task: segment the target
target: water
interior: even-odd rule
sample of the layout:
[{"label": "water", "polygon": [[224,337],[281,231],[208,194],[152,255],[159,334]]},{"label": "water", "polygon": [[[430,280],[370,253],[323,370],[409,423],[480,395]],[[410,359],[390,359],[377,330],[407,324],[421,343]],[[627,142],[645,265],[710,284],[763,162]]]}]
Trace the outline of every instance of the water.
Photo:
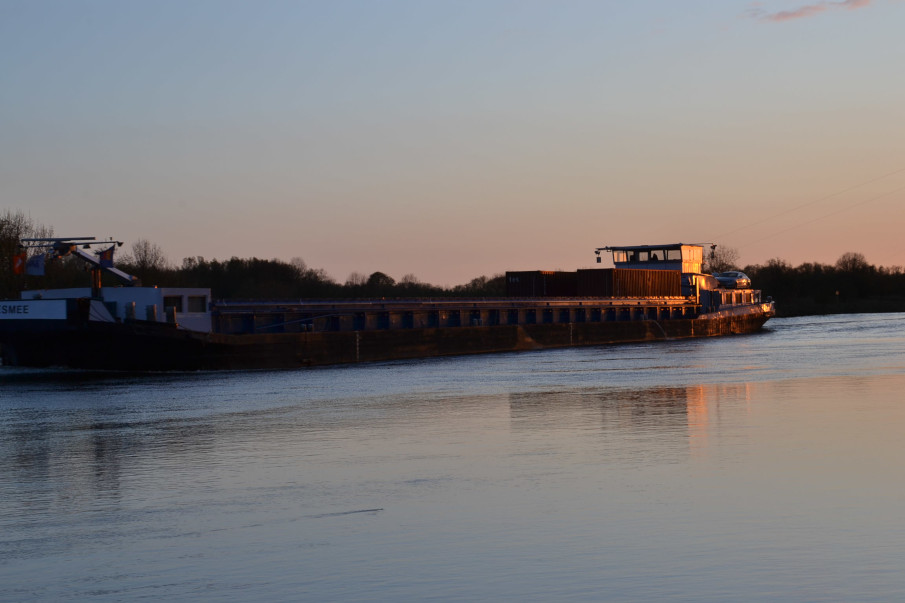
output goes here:
[{"label": "water", "polygon": [[137,375],[0,369],[0,601],[162,600],[373,601],[571,600],[576,601],[888,601],[905,599],[905,482],[901,479],[905,448],[905,314],[773,319],[767,331],[751,336],[404,362],[296,371]]}]

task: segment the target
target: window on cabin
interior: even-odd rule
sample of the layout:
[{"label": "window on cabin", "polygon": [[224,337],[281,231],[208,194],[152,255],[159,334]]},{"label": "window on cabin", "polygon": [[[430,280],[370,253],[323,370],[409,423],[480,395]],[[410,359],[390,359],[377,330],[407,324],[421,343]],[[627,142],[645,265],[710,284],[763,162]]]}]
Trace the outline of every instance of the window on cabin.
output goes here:
[{"label": "window on cabin", "polygon": [[682,254],[680,249],[669,249],[665,251],[665,256],[667,260],[672,261],[682,261]]},{"label": "window on cabin", "polygon": [[187,304],[188,306],[188,312],[203,313],[207,311],[207,300],[206,296],[188,296]]},{"label": "window on cabin", "polygon": [[182,296],[164,296],[163,300],[163,304],[165,309],[174,308],[176,312],[183,312],[183,303]]},{"label": "window on cabin", "polygon": [[626,251],[613,251],[613,258],[614,262],[620,262],[620,263],[628,261],[628,256]]}]

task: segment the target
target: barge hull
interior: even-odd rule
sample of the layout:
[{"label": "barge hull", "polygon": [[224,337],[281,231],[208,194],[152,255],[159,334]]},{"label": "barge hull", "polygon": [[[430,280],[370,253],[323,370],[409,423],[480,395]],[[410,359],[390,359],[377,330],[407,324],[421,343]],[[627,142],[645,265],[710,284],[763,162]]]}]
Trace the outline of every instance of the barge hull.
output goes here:
[{"label": "barge hull", "polygon": [[5,333],[2,351],[4,364],[24,366],[64,366],[73,368],[138,371],[255,369],[290,368],[472,354],[476,354],[706,337],[751,333],[759,330],[770,315],[753,306],[747,311],[706,314],[693,319],[678,319],[456,327],[237,335],[191,332],[171,325],[138,321],[123,323],[92,323],[77,325],[46,326],[37,338],[32,327],[27,333]]}]

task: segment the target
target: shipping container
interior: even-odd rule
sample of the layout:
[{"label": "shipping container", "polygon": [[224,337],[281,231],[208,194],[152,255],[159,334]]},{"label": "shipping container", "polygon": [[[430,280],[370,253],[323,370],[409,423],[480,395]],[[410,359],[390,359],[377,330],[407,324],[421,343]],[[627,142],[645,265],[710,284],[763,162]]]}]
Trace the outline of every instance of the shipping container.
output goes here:
[{"label": "shipping container", "polygon": [[614,269],[585,269],[577,271],[577,295],[583,297],[610,298],[614,296],[614,279],[613,275]]},{"label": "shipping container", "polygon": [[628,269],[615,269],[586,269],[577,271],[577,295],[583,297],[622,298],[670,297],[682,297],[681,272],[672,270]]},{"label": "shipping container", "polygon": [[578,295],[577,288],[577,273],[560,271],[520,271],[520,272],[506,272],[506,297],[524,297],[528,298],[541,297],[574,297]]},{"label": "shipping container", "polygon": [[681,272],[672,270],[614,269],[614,297],[681,297]]}]

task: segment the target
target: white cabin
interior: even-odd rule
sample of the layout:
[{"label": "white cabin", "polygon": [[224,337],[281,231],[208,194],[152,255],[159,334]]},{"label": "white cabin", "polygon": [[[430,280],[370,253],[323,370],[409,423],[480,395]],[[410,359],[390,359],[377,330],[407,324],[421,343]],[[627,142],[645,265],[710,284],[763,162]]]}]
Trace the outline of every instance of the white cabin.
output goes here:
[{"label": "white cabin", "polygon": [[[211,313],[211,289],[201,288],[136,287],[102,287],[99,294],[110,317],[98,317],[113,322],[132,320],[175,323],[180,328],[193,331],[210,332],[212,328]],[[90,287],[78,288],[27,290],[22,292],[21,300],[41,300],[91,298],[93,293]]]}]

